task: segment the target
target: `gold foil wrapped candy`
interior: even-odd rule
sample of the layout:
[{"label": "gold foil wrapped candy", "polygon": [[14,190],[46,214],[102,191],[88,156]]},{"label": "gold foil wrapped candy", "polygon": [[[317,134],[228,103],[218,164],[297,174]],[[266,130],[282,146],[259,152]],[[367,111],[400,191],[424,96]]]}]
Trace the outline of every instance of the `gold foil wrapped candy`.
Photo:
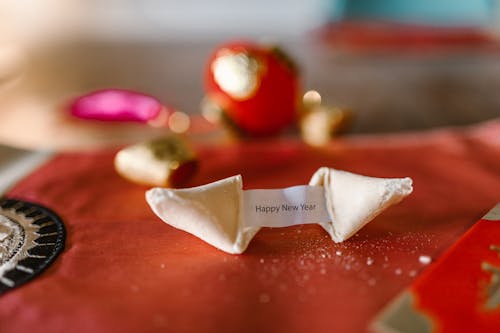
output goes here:
[{"label": "gold foil wrapped candy", "polygon": [[175,187],[180,185],[188,180],[193,175],[197,168],[197,160],[194,152],[183,139],[177,136],[169,136],[142,143],[129,146],[122,149],[116,154],[114,162],[115,168],[118,174],[130,181],[143,185],[169,187]]},{"label": "gold foil wrapped candy", "polygon": [[325,105],[321,103],[321,95],[317,92],[312,90],[305,93],[303,99],[303,113],[300,120],[300,129],[303,140],[308,144],[314,146],[322,146],[330,142],[332,138],[348,128],[352,119],[352,112],[349,110],[335,106]]}]

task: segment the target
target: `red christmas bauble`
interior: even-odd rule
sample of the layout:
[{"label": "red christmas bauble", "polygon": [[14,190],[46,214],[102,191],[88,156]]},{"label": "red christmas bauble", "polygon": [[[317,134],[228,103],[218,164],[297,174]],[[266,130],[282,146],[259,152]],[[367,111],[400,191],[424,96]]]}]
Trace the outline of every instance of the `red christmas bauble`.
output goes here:
[{"label": "red christmas bauble", "polygon": [[236,42],[220,46],[210,58],[207,66],[205,82],[207,97],[221,109],[230,121],[246,134],[255,136],[276,134],[294,122],[297,116],[300,94],[298,72],[294,64],[282,51],[275,47],[264,46],[249,42]]}]

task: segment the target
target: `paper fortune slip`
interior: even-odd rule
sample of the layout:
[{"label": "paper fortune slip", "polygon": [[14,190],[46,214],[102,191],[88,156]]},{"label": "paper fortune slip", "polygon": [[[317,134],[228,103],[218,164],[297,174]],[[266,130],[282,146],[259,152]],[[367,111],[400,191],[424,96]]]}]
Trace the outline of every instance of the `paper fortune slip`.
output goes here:
[{"label": "paper fortune slip", "polygon": [[168,224],[192,234],[223,251],[235,254],[243,253],[254,236],[262,227],[283,227],[301,224],[318,223],[329,233],[333,241],[341,242],[349,238],[390,205],[397,203],[412,192],[412,180],[408,178],[374,178],[323,167],[313,175],[308,185],[302,185],[281,189],[262,189],[242,190],[242,177],[238,175],[197,187],[182,189],[153,188],[146,193],[146,200],[156,215]]}]

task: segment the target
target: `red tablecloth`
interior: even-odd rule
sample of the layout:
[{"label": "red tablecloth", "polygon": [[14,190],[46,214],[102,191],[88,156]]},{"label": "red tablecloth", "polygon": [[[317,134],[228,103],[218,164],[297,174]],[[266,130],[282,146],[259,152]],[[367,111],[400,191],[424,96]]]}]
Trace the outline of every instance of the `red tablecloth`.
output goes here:
[{"label": "red tablecloth", "polygon": [[308,225],[279,229],[262,229],[243,255],[229,255],[210,246],[193,236],[162,223],[149,209],[144,198],[145,188],[127,182],[115,174],[113,167],[114,150],[59,154],[14,187],[7,195],[44,204],[62,216],[68,231],[66,249],[51,267],[35,280],[0,297],[0,332],[316,332],[363,332],[375,314],[426,267],[417,260],[421,254],[435,258],[500,199],[500,121],[495,121],[459,131],[448,129],[426,133],[342,138],[323,150],[312,149],[293,139],[249,142],[221,147],[198,146],[202,168],[189,185],[198,185],[241,173],[246,188],[269,188],[305,184],[318,167],[327,166],[378,177],[413,177],[415,192],[400,204],[383,213],[354,237],[341,244],[334,244],[319,226]]}]

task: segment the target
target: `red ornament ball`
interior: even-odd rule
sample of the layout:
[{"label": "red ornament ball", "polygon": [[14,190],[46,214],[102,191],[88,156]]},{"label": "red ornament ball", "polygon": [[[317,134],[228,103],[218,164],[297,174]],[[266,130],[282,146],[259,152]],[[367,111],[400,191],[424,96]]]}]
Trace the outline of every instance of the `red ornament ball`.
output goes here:
[{"label": "red ornament ball", "polygon": [[279,132],[294,122],[297,117],[300,98],[299,78],[296,66],[280,49],[249,42],[235,42],[218,47],[210,58],[207,66],[205,82],[206,92],[208,99],[224,112],[225,116],[244,133],[253,136],[271,135]]}]

